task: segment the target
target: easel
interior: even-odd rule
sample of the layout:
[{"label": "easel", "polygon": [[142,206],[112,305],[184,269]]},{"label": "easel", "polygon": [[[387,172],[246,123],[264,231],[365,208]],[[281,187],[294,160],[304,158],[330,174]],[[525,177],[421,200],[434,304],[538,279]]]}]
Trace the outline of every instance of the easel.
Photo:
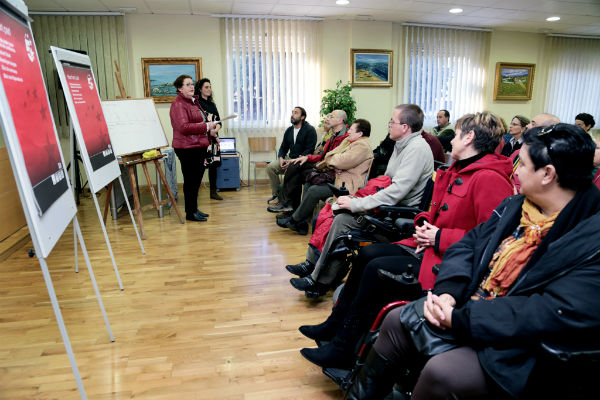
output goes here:
[{"label": "easel", "polygon": [[[157,157],[143,159],[142,153],[124,156],[123,155],[121,163],[127,167],[131,182],[135,208],[132,212],[136,215],[142,239],[146,239],[143,222],[142,212],[153,207],[159,212],[161,205],[165,205],[171,202],[181,223],[184,224],[185,222],[167,182],[159,161],[166,156],[160,153]],[[139,163],[141,165],[149,188],[152,196],[153,204],[146,205],[142,207],[138,195],[137,184],[135,179],[134,170]],[[168,198],[159,202],[147,168],[148,162],[153,162],[163,184],[168,194]],[[112,182],[108,187],[108,191],[103,216],[106,220],[112,187]]]}]

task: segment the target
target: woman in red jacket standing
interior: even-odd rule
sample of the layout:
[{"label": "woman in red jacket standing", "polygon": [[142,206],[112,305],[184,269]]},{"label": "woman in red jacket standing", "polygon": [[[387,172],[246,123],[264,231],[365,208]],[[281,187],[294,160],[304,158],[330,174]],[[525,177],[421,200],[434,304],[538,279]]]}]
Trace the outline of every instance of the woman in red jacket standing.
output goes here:
[{"label": "woman in red jacket standing", "polygon": [[183,185],[186,219],[192,221],[207,221],[208,214],[204,213],[197,209],[197,199],[205,168],[204,163],[209,142],[208,135],[216,136],[214,123],[208,121],[204,112],[198,105],[198,96],[194,96],[194,81],[189,75],[181,75],[173,83],[177,91],[177,96],[170,107],[170,116],[173,129],[173,140],[172,145],[180,162],[184,180]]}]

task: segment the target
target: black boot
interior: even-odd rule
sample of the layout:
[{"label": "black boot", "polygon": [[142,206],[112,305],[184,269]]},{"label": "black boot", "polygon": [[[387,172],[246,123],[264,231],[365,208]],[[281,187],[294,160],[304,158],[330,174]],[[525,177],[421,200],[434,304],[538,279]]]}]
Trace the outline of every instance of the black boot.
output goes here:
[{"label": "black boot", "polygon": [[332,341],[315,349],[311,349],[305,348],[301,350],[301,354],[310,361],[315,364],[324,368],[334,368],[351,369],[356,359],[356,348],[361,338],[368,328],[368,320],[364,315],[360,315],[353,310],[345,317],[342,327],[336,333]]},{"label": "black boot", "polygon": [[299,327],[299,331],[305,336],[316,341],[319,346],[320,342],[333,340],[338,329],[342,326],[348,307],[348,302],[344,301],[341,293],[340,298],[335,306],[334,306],[330,315],[323,323],[315,325],[304,325]]},{"label": "black boot", "polygon": [[392,391],[394,383],[394,379],[397,375],[398,365],[377,353],[372,347],[365,360],[365,364],[361,367],[351,383],[349,388],[343,400],[375,400],[382,399]]}]

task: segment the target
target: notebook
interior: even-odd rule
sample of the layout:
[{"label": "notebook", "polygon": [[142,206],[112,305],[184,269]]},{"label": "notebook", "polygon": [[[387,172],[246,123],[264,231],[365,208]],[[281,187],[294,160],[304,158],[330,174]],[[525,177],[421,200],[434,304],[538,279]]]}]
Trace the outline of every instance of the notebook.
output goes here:
[{"label": "notebook", "polygon": [[233,154],[237,154],[236,147],[236,139],[234,138],[220,138],[220,148],[221,154],[226,155]]}]

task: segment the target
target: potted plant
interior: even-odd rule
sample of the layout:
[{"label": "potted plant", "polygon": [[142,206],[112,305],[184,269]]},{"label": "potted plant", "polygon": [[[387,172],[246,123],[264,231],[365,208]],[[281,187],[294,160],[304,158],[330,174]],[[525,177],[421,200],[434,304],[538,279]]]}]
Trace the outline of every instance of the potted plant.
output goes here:
[{"label": "potted plant", "polygon": [[[356,106],[356,101],[352,98],[351,93],[353,88],[350,82],[342,86],[342,81],[340,80],[336,82],[336,89],[324,89],[325,94],[321,101],[320,115],[322,118],[334,110],[339,109],[345,111],[347,115],[347,124],[352,124],[357,109]],[[319,126],[323,125],[324,120],[322,120]]]}]

